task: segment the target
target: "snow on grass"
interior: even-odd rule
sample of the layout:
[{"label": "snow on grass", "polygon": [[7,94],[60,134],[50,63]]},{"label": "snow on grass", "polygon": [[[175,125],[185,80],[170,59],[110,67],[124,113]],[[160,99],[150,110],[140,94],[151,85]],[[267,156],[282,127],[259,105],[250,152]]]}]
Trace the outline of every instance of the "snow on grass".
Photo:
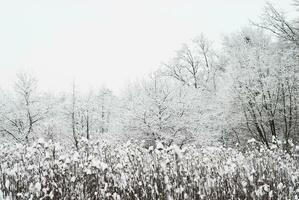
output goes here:
[{"label": "snow on grass", "polygon": [[93,142],[81,140],[79,151],[65,148],[61,145],[40,140],[30,146],[17,144],[0,144],[0,199],[6,197],[13,199],[124,199],[298,199],[299,193],[299,179],[298,162],[291,156],[277,149],[269,150],[255,144],[248,143],[248,147],[241,152],[235,149],[219,147],[208,147],[199,149],[193,146],[189,146],[182,149],[176,146],[165,147],[161,142],[156,148],[151,150],[141,147],[138,142],[132,142],[120,145],[103,144],[99,141]]}]

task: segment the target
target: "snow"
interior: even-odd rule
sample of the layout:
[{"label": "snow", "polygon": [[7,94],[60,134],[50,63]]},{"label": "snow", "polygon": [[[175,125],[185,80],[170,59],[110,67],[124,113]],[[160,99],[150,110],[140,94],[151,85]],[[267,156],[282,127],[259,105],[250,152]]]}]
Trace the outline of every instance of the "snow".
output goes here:
[{"label": "snow", "polygon": [[[237,193],[252,192],[258,197],[267,194],[271,196],[287,187],[296,188],[299,180],[299,176],[295,160],[285,155],[278,148],[270,151],[254,144],[251,151],[243,153],[231,148],[217,147],[203,147],[199,149],[191,146],[181,149],[176,144],[169,147],[161,146],[150,152],[139,143],[132,141],[123,145],[109,146],[101,145],[97,142],[87,142],[87,146],[82,149],[76,150],[62,149],[58,151],[56,159],[49,159],[45,157],[49,145],[25,147],[18,150],[20,154],[36,152],[23,161],[21,157],[16,157],[12,154],[1,158],[0,163],[5,178],[4,187],[11,189],[15,188],[15,181],[18,177],[27,185],[26,192],[17,194],[27,198],[46,195],[52,198],[63,190],[64,184],[77,185],[74,193],[82,195],[82,182],[98,180],[95,184],[101,189],[92,194],[102,198],[109,196],[115,199],[123,199],[125,193],[117,193],[110,188],[118,188],[118,192],[127,189],[134,190],[136,196],[138,188],[157,193],[167,193],[169,198],[176,199],[178,195],[185,195],[186,199],[190,198],[189,188],[199,188],[198,195],[208,197],[213,189],[222,189],[225,180],[231,187],[235,187],[235,176],[240,180]],[[8,149],[0,148],[0,157],[7,151],[13,151],[17,146],[12,146]],[[161,181],[166,187],[161,190],[156,181]],[[281,181],[280,176],[283,172],[289,179]],[[11,172],[12,168],[8,167],[14,162],[13,174]],[[275,188],[269,186],[274,183]],[[27,167],[16,167],[25,165]],[[61,178],[56,179],[57,175]],[[88,155],[85,154],[88,149]]]}]

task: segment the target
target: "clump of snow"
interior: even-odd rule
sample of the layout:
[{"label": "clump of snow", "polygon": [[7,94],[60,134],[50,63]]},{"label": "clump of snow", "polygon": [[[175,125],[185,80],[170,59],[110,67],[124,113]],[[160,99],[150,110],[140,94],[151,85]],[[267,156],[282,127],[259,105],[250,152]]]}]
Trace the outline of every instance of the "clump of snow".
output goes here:
[{"label": "clump of snow", "polygon": [[253,138],[252,138],[248,140],[247,143],[256,143],[257,141]]}]

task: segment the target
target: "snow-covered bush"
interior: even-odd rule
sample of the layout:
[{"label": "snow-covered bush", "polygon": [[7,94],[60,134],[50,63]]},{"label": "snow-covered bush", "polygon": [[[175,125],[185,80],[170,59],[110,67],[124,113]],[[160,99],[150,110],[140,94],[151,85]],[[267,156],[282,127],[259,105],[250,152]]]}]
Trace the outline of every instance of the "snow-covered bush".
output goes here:
[{"label": "snow-covered bush", "polygon": [[92,142],[81,138],[79,150],[71,150],[57,143],[40,140],[29,146],[17,144],[0,144],[0,195],[15,199],[297,199],[299,195],[299,179],[298,162],[291,156],[277,149],[268,150],[254,142],[248,143],[248,148],[241,152],[235,149],[216,147],[207,147],[199,149],[191,146],[181,149],[177,146],[166,147],[161,144],[156,147],[147,149],[133,141],[120,145],[111,144],[100,141]]}]

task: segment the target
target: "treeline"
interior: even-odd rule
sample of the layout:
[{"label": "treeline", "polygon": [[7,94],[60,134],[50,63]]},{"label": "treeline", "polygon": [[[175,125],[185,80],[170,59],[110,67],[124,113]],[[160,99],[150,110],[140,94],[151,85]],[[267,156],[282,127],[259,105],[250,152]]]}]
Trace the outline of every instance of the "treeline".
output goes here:
[{"label": "treeline", "polygon": [[[187,144],[194,142],[200,145],[207,143],[221,143],[225,145],[237,144],[241,145],[250,138],[254,138],[268,148],[281,147],[288,151],[295,144],[299,142],[298,107],[299,89],[298,85],[299,71],[299,30],[298,19],[288,19],[270,4],[266,4],[261,22],[252,24],[246,28],[225,37],[221,48],[216,50],[212,42],[203,35],[197,37],[177,51],[176,55],[146,79],[129,85],[121,96],[117,97],[108,89],[103,88],[98,91],[92,91],[86,94],[78,92],[75,82],[69,92],[62,94],[46,94],[37,90],[37,82],[35,78],[25,73],[18,74],[14,92],[1,91],[0,124],[0,130],[4,137],[19,142],[29,143],[40,137],[56,140],[70,141],[77,148],[81,136],[91,139],[109,137],[113,139],[124,140],[131,138],[147,140],[146,146],[151,146],[157,140],[162,141],[164,145],[176,144],[182,147]],[[294,9],[298,8],[298,3],[294,2]]]}]

